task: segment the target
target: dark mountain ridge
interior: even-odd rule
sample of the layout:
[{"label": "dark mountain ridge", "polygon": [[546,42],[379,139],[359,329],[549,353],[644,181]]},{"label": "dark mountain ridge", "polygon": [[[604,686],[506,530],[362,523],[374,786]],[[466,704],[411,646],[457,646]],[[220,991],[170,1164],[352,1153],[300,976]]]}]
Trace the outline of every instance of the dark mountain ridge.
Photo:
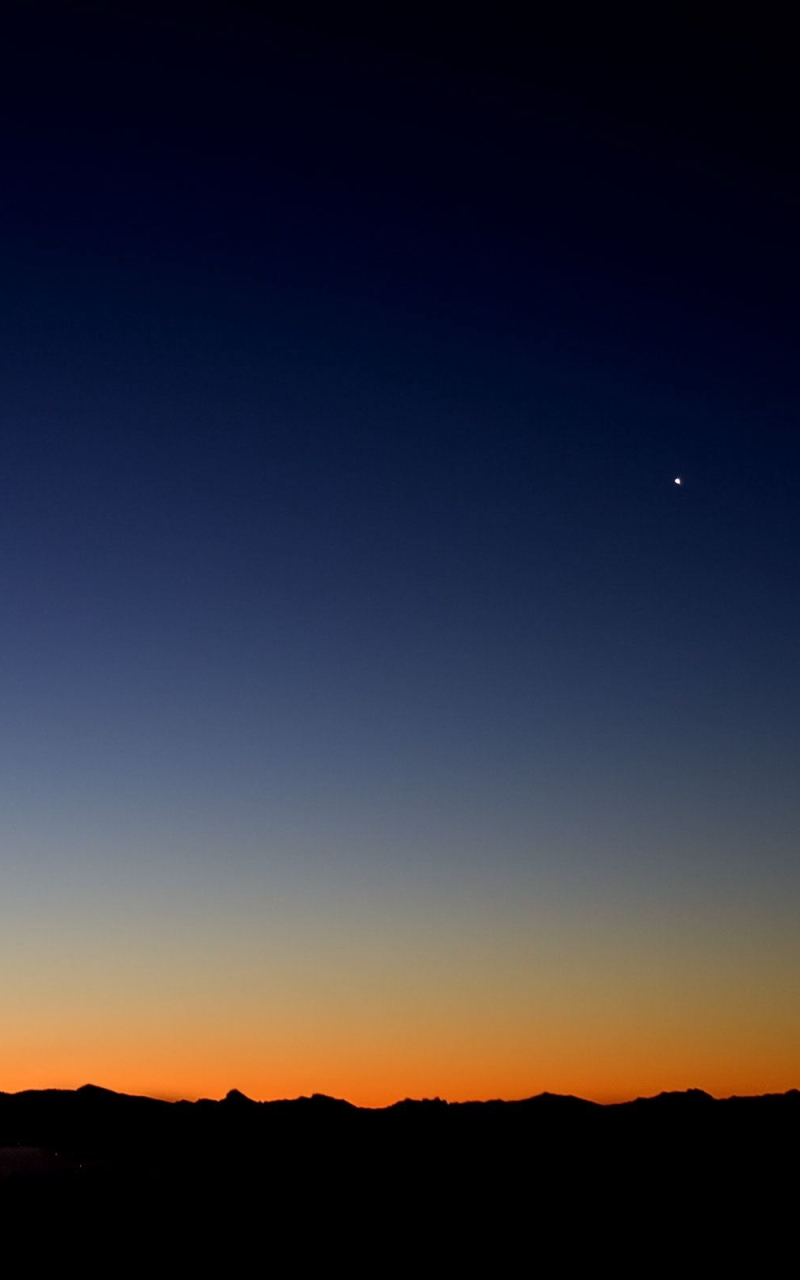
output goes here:
[{"label": "dark mountain ridge", "polygon": [[204,1260],[207,1239],[222,1238],[224,1250],[245,1239],[293,1268],[300,1258],[324,1264],[339,1256],[370,1272],[389,1255],[439,1268],[463,1264],[510,1271],[519,1255],[586,1262],[607,1255],[637,1267],[654,1251],[718,1263],[724,1252],[740,1260],[748,1239],[762,1262],[795,1221],[798,1186],[796,1152],[800,1143],[800,1093],[716,1099],[699,1089],[608,1105],[547,1093],[516,1101],[459,1102],[410,1098],[372,1110],[323,1095],[259,1103],[233,1088],[223,1100],[168,1101],[88,1086],[0,1095],[0,1207],[16,1202],[42,1222],[64,1222],[60,1231],[83,1232],[79,1243],[141,1239],[152,1231],[185,1259],[187,1247]]},{"label": "dark mountain ridge", "polygon": [[362,1107],[342,1099],[318,1093],[293,1099],[255,1100],[234,1087],[223,1099],[167,1100],[145,1095],[130,1095],[88,1083],[76,1089],[25,1090],[14,1093],[0,1092],[0,1145],[19,1140],[31,1124],[35,1126],[50,1120],[65,1122],[75,1115],[86,1121],[102,1113],[104,1119],[135,1115],[164,1121],[169,1116],[195,1114],[198,1124],[212,1112],[229,1117],[234,1112],[246,1111],[249,1121],[258,1116],[263,1124],[293,1113],[298,1120],[312,1110],[316,1119],[346,1116],[351,1123],[379,1125],[389,1123],[393,1117],[447,1115],[455,1123],[465,1123],[475,1115],[512,1117],[518,1120],[523,1114],[535,1112],[538,1120],[579,1116],[613,1123],[629,1112],[653,1117],[668,1108],[671,1115],[696,1117],[701,1110],[720,1116],[756,1110],[763,1116],[779,1110],[800,1120],[800,1090],[794,1088],[780,1094],[736,1095],[718,1099],[697,1087],[683,1091],[664,1091],[651,1097],[641,1097],[618,1103],[599,1103],[575,1096],[545,1092],[522,1099],[450,1102],[439,1097],[401,1100],[383,1107]]},{"label": "dark mountain ridge", "polygon": [[509,1143],[523,1142],[542,1150],[564,1143],[624,1145],[633,1141],[662,1146],[713,1139],[717,1149],[743,1140],[782,1144],[800,1138],[800,1092],[717,1099],[697,1088],[614,1104],[601,1104],[573,1096],[544,1093],[519,1100],[448,1102],[440,1098],[406,1099],[382,1108],[366,1108],[322,1094],[288,1100],[256,1101],[234,1088],[222,1100],[173,1101],[119,1093],[89,1083],[75,1090],[54,1089],[0,1094],[0,1153],[16,1145],[83,1156],[109,1171],[144,1161],[154,1172],[159,1165],[179,1168],[189,1154],[203,1147],[212,1158],[224,1150],[241,1162],[249,1145],[267,1143],[272,1150],[286,1147],[285,1158],[298,1141],[308,1150],[323,1146],[332,1137],[345,1142],[348,1152],[382,1149],[387,1158],[400,1152],[409,1141],[435,1146],[439,1160],[480,1143],[499,1157]]}]

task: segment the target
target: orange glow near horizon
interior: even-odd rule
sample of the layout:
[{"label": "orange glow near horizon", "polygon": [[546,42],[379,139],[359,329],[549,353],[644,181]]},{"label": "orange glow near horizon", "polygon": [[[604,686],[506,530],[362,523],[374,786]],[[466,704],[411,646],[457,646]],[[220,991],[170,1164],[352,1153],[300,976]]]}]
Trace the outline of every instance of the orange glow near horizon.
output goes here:
[{"label": "orange glow near horizon", "polygon": [[441,1097],[451,1101],[521,1098],[543,1092],[572,1094],[608,1104],[669,1090],[701,1088],[717,1097],[783,1091],[799,1085],[797,1035],[780,1043],[737,1038],[732,1028],[712,1028],[706,1035],[680,1042],[668,1024],[641,1026],[636,1034],[622,1027],[596,1027],[582,1045],[579,1027],[563,1025],[548,1043],[543,1031],[488,1028],[470,1042],[469,1028],[454,1023],[430,1035],[427,1043],[403,1025],[364,1028],[360,1037],[352,1025],[337,1037],[331,1028],[297,1025],[282,1039],[277,1030],[259,1037],[230,1028],[215,1035],[188,1019],[179,1027],[152,1029],[150,1038],[137,1041],[128,1027],[107,1025],[104,1029],[53,1027],[47,1036],[32,1033],[6,1044],[0,1088],[5,1092],[56,1087],[72,1089],[89,1082],[122,1092],[169,1098],[223,1097],[234,1086],[258,1101],[321,1092],[364,1106],[384,1106],[405,1097]]},{"label": "orange glow near horizon", "polygon": [[597,904],[479,899],[431,892],[423,902],[388,897],[329,903],[241,900],[200,908],[192,902],[154,898],[146,914],[136,902],[117,911],[70,917],[67,907],[0,939],[0,963],[20,977],[4,994],[1,1013],[4,1035],[0,1088],[6,1092],[92,1083],[120,1091],[172,1098],[221,1097],[233,1087],[261,1100],[320,1092],[367,1106],[386,1105],[404,1097],[441,1097],[449,1100],[521,1098],[546,1091],[608,1102],[696,1087],[718,1096],[780,1092],[800,1085],[800,1026],[797,1020],[800,945],[790,904],[782,911],[713,914],[700,903],[694,916],[660,902],[648,913],[625,902],[603,912]]}]

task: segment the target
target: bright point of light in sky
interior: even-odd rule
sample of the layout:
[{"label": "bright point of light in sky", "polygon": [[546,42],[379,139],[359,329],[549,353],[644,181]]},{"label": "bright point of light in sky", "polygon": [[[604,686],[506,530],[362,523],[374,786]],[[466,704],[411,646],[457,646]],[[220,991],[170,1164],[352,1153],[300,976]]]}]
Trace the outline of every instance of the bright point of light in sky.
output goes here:
[{"label": "bright point of light in sky", "polygon": [[680,477],[676,477],[674,481],[675,484],[679,486],[681,485],[682,481]]}]

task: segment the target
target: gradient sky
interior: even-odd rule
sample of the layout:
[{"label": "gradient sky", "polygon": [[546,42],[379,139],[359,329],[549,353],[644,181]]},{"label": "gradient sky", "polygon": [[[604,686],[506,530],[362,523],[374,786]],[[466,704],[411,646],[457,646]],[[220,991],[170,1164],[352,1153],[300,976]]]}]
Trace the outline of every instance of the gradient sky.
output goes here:
[{"label": "gradient sky", "polygon": [[47,21],[9,21],[4,44],[0,355],[0,1089],[95,1084],[170,1097],[218,1096],[234,1085],[259,1099],[320,1091],[375,1105],[408,1095],[465,1098],[572,1092],[603,1101],[694,1085],[722,1095],[800,1086],[800,716],[800,446],[797,428],[798,182],[792,167],[789,69],[750,33],[649,47],[642,31],[606,41],[538,33],[319,27],[313,36],[241,15],[202,25],[75,8]]}]

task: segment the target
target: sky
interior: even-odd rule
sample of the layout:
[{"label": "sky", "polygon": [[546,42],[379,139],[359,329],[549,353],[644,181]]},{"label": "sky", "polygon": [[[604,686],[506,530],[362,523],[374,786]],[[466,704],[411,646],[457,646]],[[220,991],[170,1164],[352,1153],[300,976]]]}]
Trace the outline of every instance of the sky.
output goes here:
[{"label": "sky", "polygon": [[796,322],[798,181],[791,141],[793,77],[779,32],[584,30],[370,23],[338,13],[304,27],[231,5],[209,19],[90,5],[32,6],[3,18],[0,382],[0,1090],[99,1084],[164,1097],[220,1096],[234,1086],[259,1099],[322,1092],[377,1106],[405,1096],[522,1097],[546,1090],[608,1101],[694,1086],[722,1096],[800,1086],[800,802],[795,781],[800,750],[800,506]]}]

